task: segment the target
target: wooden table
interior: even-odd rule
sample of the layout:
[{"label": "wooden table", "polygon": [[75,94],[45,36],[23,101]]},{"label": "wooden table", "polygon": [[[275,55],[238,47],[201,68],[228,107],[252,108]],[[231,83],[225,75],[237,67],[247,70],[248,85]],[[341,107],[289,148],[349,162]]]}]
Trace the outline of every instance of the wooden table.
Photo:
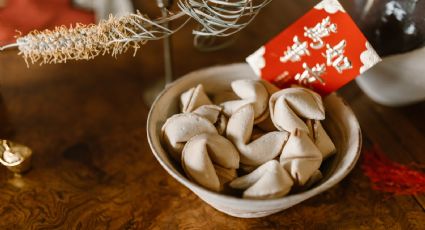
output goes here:
[{"label": "wooden table", "polygon": [[[165,172],[154,158],[148,146],[146,135],[146,120],[149,109],[143,98],[144,92],[164,76],[160,42],[150,42],[134,58],[130,52],[115,59],[110,57],[100,57],[92,61],[71,62],[67,64],[26,67],[24,61],[16,55],[16,50],[0,53],[0,113],[2,125],[0,129],[1,137],[8,138],[30,146],[34,150],[33,169],[21,178],[16,178],[4,168],[0,167],[0,229],[177,229],[261,229],[304,229],[425,229],[425,196],[391,196],[372,190],[368,179],[358,165],[351,174],[338,185],[324,193],[283,212],[262,219],[241,219],[230,217],[215,210],[203,202]],[[425,103],[398,109],[382,107],[370,101],[353,82],[339,91],[355,111],[361,125],[366,148],[377,143],[392,159],[402,163],[415,162],[425,164]],[[286,1],[276,0],[269,5],[248,28],[240,34],[238,42],[227,49],[210,53],[202,53],[193,48],[191,42],[190,26],[179,32],[174,38],[175,74],[180,75],[199,68],[242,61],[245,57],[309,9],[315,1]],[[137,6],[141,11],[154,13],[158,11],[153,4],[138,0]]]}]

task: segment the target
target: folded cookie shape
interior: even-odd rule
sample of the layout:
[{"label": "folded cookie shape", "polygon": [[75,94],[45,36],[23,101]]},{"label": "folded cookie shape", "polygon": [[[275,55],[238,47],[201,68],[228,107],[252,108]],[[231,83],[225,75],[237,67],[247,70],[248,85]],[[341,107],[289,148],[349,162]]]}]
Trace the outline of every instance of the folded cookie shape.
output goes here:
[{"label": "folded cookie shape", "polygon": [[220,105],[223,107],[223,112],[229,117],[242,107],[248,104],[252,104],[254,109],[254,117],[255,123],[261,122],[263,120],[268,116],[268,109],[267,111],[269,95],[267,89],[261,81],[255,80],[236,80],[231,83],[231,86],[235,94],[240,97],[240,100],[234,100],[225,102]]},{"label": "folded cookie shape", "polygon": [[[262,130],[266,132],[278,131],[276,127],[274,125],[271,119],[270,113],[268,111],[266,118],[262,121],[255,124]],[[272,95],[280,90],[280,89],[271,83],[267,81],[263,80],[261,80],[261,82],[265,87],[270,96],[271,95]]]},{"label": "folded cookie shape", "polygon": [[236,175],[236,170],[239,166],[239,153],[230,141],[223,137],[217,134],[201,134],[190,139],[186,144],[182,152],[182,166],[185,172],[190,179],[204,187],[214,191],[221,191],[223,188],[223,184],[233,179]]},{"label": "folded cookie shape", "polygon": [[287,132],[276,131],[267,133],[250,142],[251,136],[253,131],[255,111],[252,105],[248,104],[236,111],[229,119],[226,131],[226,136],[236,147],[239,151],[242,164],[250,166],[258,166],[276,157],[280,154],[285,143],[289,135]]},{"label": "folded cookie shape", "polygon": [[230,182],[237,178],[238,174],[237,173],[237,169],[231,168],[225,168],[216,164],[214,164],[214,167],[216,172],[219,179],[221,188],[225,188],[226,185]]},{"label": "folded cookie shape", "polygon": [[283,148],[282,152],[280,156],[280,163],[283,167],[283,168],[289,172],[294,181],[298,186],[302,186],[306,184],[309,180],[316,172],[319,169],[322,162],[322,154],[313,142],[306,132],[297,129],[293,132],[292,132],[287,142]]},{"label": "folded cookie shape", "polygon": [[309,129],[310,136],[322,154],[323,158],[324,159],[325,159],[332,155],[336,153],[336,148],[332,140],[327,133],[324,128],[320,121],[314,120],[308,120],[306,123]]},{"label": "folded cookie shape", "polygon": [[162,139],[170,153],[176,160],[180,161],[181,155],[184,145],[188,140],[197,135],[205,133],[217,134],[217,130],[215,126],[207,119],[201,116],[191,113],[186,113],[182,114],[177,114],[167,119],[165,123],[162,128]]},{"label": "folded cookie shape", "polygon": [[215,125],[219,134],[221,135],[224,133],[227,126],[227,120],[226,116],[222,113],[222,107],[215,105],[203,105],[191,112],[207,119],[213,124]]},{"label": "folded cookie shape", "polygon": [[320,120],[325,120],[325,112],[322,100],[320,95],[310,90],[303,88],[287,88],[273,94],[269,101],[270,116],[274,124],[278,130],[292,132],[297,129],[308,132],[309,130],[303,119]]},{"label": "folded cookie shape", "polygon": [[312,175],[310,178],[303,187],[303,188],[301,189],[306,190],[310,188],[320,181],[321,180],[323,179],[323,175],[321,171],[320,170],[316,170]]},{"label": "folded cookie shape", "polygon": [[237,189],[244,189],[243,198],[254,199],[269,199],[282,197],[289,193],[294,183],[289,173],[285,171],[277,160],[272,160],[265,163],[249,174],[241,177],[234,180],[230,183],[230,187]]},{"label": "folded cookie shape", "polygon": [[215,105],[202,105],[193,111],[192,113],[196,114],[209,120],[212,124],[216,123],[219,117],[222,110],[222,107]]},{"label": "folded cookie shape", "polygon": [[192,88],[181,94],[180,99],[180,109],[182,113],[186,113],[194,111],[194,110],[200,106],[204,105],[208,105],[212,104],[211,100],[209,98],[206,93],[202,84],[198,84],[197,86]]}]

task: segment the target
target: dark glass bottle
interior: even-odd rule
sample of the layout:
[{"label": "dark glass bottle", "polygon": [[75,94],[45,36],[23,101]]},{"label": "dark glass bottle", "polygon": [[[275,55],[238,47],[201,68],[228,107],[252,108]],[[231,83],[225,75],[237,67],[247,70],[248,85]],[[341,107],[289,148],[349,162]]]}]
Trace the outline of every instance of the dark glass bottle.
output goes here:
[{"label": "dark glass bottle", "polygon": [[365,35],[380,55],[385,56],[392,54],[404,53],[421,47],[425,45],[425,0],[355,0],[356,8],[355,18]]}]

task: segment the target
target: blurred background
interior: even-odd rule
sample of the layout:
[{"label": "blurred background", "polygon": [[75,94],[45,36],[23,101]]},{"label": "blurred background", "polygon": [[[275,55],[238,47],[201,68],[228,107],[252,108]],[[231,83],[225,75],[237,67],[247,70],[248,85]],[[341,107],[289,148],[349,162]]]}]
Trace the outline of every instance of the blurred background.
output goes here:
[{"label": "blurred background", "polygon": [[[93,60],[46,65],[27,65],[17,50],[10,49],[0,52],[0,136],[30,146],[34,151],[33,169],[21,179],[25,182],[17,185],[6,168],[0,166],[0,204],[0,229],[18,229],[15,224],[20,223],[28,229],[37,223],[40,227],[57,229],[65,222],[69,228],[93,229],[104,224],[118,229],[124,222],[139,222],[145,227],[163,220],[163,226],[183,222],[182,228],[192,225],[188,222],[208,224],[213,220],[223,226],[238,226],[236,220],[220,215],[185,190],[157,164],[149,148],[145,131],[149,107],[143,95],[155,86],[163,86],[164,72],[163,44],[161,40],[146,43],[135,55],[130,51],[115,58],[108,55],[98,57]],[[341,0],[343,4],[380,53],[386,56],[384,62],[357,79],[360,87],[353,81],[338,91],[354,111],[362,128],[364,148],[379,145],[388,157],[403,164],[414,162],[421,165],[425,164],[425,122],[423,118],[425,114],[424,37],[424,0]],[[416,201],[408,197],[388,197],[371,190],[369,182],[358,165],[347,179],[337,188],[287,212],[265,219],[245,221],[259,227],[268,228],[279,222],[290,228],[318,224],[325,229],[372,224],[390,227],[411,229],[410,220],[423,223],[424,197],[419,195]],[[210,52],[203,52],[194,47],[192,31],[196,25],[192,22],[171,37],[174,77],[202,68],[244,61],[246,57],[311,9],[320,0],[273,0],[248,27],[231,38],[234,42],[226,48]],[[117,1],[25,0],[0,0],[0,36],[3,43],[12,41],[17,29],[24,33],[33,29],[51,28],[56,25],[75,23],[91,23],[119,9],[113,5],[123,6],[126,1],[131,10],[137,9],[152,18],[161,16],[156,0]],[[395,225],[406,218],[406,225]],[[171,10],[178,11],[175,1]],[[380,104],[402,107],[389,107]]]}]

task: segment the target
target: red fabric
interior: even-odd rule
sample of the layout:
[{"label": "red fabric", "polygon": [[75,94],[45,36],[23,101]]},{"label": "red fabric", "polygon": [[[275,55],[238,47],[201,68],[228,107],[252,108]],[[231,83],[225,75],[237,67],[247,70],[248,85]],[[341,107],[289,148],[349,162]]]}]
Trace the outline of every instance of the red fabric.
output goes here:
[{"label": "red fabric", "polygon": [[6,0],[6,6],[1,8],[0,9],[0,45],[4,45],[15,41],[15,36],[19,34],[15,31],[19,31],[25,34],[35,29],[40,30],[50,28],[54,28],[55,26],[62,25],[68,26],[72,24],[79,23],[89,24],[95,21],[93,12],[89,12],[72,8],[72,4],[70,0]]},{"label": "red fabric", "polygon": [[398,195],[414,195],[422,193],[425,193],[425,175],[423,172],[413,169],[413,167],[418,165],[411,164],[412,168],[392,161],[376,146],[365,151],[362,167],[364,174],[368,176],[372,183],[372,188],[376,190]]}]

